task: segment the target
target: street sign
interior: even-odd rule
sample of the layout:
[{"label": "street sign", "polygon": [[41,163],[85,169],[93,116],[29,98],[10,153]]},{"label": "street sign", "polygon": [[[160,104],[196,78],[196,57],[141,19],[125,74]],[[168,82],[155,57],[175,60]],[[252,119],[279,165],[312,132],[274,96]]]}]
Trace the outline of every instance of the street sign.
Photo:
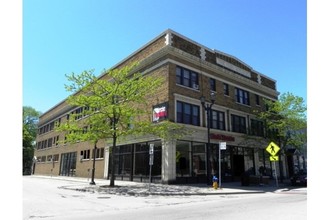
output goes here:
[{"label": "street sign", "polygon": [[271,142],[266,149],[267,152],[273,156],[275,156],[280,149],[280,147],[273,142]]},{"label": "street sign", "polygon": [[279,157],[277,156],[270,156],[270,161],[278,161],[279,159]]},{"label": "street sign", "polygon": [[150,144],[149,153],[150,155],[154,153],[154,144]]},{"label": "street sign", "polygon": [[219,146],[221,150],[226,150],[226,142],[219,142]]}]

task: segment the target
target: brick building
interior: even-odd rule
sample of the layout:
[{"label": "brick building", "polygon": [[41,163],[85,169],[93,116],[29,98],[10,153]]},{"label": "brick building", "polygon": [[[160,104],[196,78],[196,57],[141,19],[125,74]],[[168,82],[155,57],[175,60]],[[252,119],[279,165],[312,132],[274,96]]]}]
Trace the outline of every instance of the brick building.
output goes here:
[{"label": "brick building", "polygon": [[[264,108],[263,98],[276,100],[279,94],[276,89],[276,81],[258,72],[248,65],[235,57],[217,50],[210,49],[182,35],[171,30],[166,30],[141,48],[113,67],[118,68],[129,64],[135,61],[139,62],[138,71],[145,74],[152,74],[167,79],[160,89],[157,99],[151,100],[148,108],[153,109],[153,119],[158,120],[165,116],[170,120],[177,123],[183,124],[195,132],[178,140],[162,140],[156,137],[145,137],[138,139],[128,139],[118,144],[118,150],[116,154],[116,179],[121,179],[135,181],[148,181],[149,175],[149,145],[154,144],[154,163],[152,167],[152,178],[154,182],[171,183],[206,182],[206,177],[213,174],[218,175],[220,166],[222,181],[236,181],[240,179],[241,174],[248,170],[257,175],[260,166],[265,166],[267,175],[272,175],[273,170],[264,149],[267,144],[263,138],[264,134],[263,123],[257,120],[254,114],[254,110],[260,110]],[[40,116],[38,136],[36,142],[34,170],[34,174],[55,175],[70,175],[88,178],[91,174],[93,145],[87,142],[67,145],[61,144],[57,141],[63,140],[64,135],[54,130],[55,123],[66,121],[66,117],[70,112],[79,110],[68,106],[64,100]],[[111,145],[105,141],[98,143],[95,163],[96,169],[95,178],[108,178],[109,174],[108,163],[108,150]],[[219,164],[219,142],[226,142],[226,149],[221,151],[221,164]],[[211,111],[206,110],[201,103],[204,97],[206,107],[214,100]],[[210,117],[209,130],[207,121],[208,111]],[[280,164],[286,168],[284,159]],[[285,177],[287,169],[282,169]]]}]

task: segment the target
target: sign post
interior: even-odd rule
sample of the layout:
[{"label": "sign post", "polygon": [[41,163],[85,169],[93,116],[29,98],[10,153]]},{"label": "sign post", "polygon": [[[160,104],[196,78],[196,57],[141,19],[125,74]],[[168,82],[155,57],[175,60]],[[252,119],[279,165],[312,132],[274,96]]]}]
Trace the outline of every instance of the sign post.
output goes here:
[{"label": "sign post", "polygon": [[219,181],[219,187],[221,190],[221,150],[226,150],[226,142],[219,142],[219,179],[218,177]]},{"label": "sign post", "polygon": [[266,151],[271,155],[270,157],[270,161],[274,161],[273,162],[275,173],[276,185],[278,188],[278,181],[277,177],[276,166],[275,161],[278,161],[279,159],[278,155],[277,157],[276,155],[280,149],[280,147],[273,142],[272,142],[267,146]]},{"label": "sign post", "polygon": [[150,192],[151,176],[152,168],[154,157],[154,144],[150,144],[149,153],[149,164],[150,168],[149,175],[149,194]]}]

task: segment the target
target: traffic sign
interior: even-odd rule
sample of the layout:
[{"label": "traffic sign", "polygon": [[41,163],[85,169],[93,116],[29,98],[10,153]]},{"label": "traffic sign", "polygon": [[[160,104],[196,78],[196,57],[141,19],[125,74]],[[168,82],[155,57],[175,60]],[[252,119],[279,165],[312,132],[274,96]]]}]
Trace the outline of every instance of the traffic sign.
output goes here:
[{"label": "traffic sign", "polygon": [[267,152],[273,156],[275,156],[280,149],[280,147],[273,142],[271,142],[266,149]]},{"label": "traffic sign", "polygon": [[270,161],[278,161],[279,159],[279,157],[277,156],[270,156]]},{"label": "traffic sign", "polygon": [[219,146],[221,150],[226,150],[226,142],[219,142]]},{"label": "traffic sign", "polygon": [[154,152],[154,144],[150,144],[149,153],[151,156]]}]

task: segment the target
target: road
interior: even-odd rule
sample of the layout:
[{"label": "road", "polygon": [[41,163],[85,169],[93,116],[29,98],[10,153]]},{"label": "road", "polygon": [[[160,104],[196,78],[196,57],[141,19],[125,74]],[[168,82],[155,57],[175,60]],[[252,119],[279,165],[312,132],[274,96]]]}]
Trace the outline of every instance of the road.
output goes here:
[{"label": "road", "polygon": [[67,186],[78,183],[70,181],[52,179],[32,178],[26,175],[23,179],[23,219],[42,219],[51,220],[56,219],[67,220],[84,220],[91,219],[95,220],[110,219],[132,219],[136,220],[157,219],[205,219],[209,220],[216,219],[233,219],[238,220],[245,219],[264,220],[281,219],[300,220],[307,219],[307,193],[292,192],[292,191],[276,193],[221,195],[193,196],[128,196],[85,192],[63,189],[62,186]]}]

